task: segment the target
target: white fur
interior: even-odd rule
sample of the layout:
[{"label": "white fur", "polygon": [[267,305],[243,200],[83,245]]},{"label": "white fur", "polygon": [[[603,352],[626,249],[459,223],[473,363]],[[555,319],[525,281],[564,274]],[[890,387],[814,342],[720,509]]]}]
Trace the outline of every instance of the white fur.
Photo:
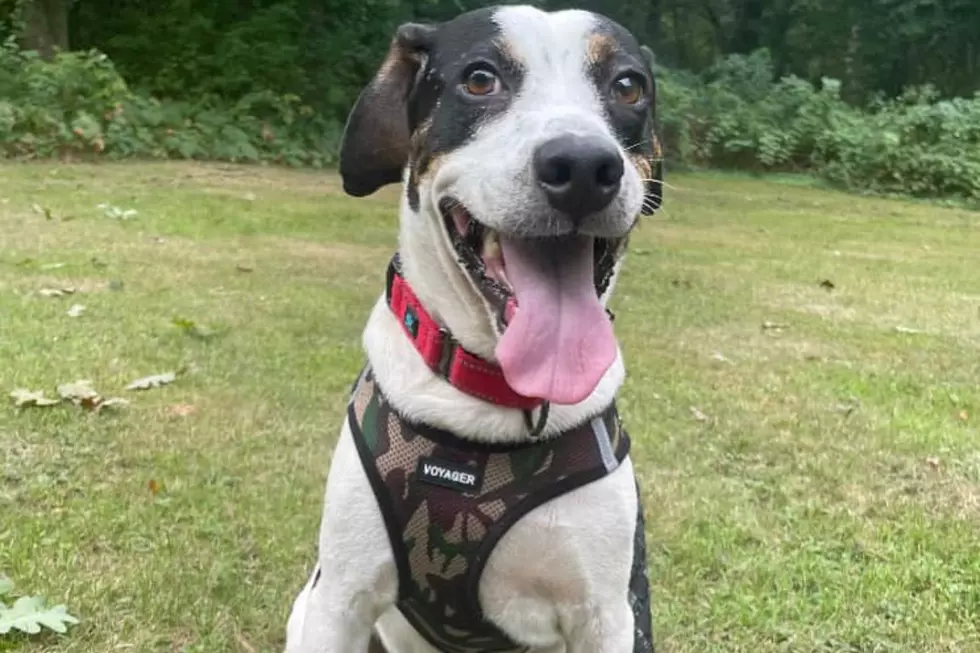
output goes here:
[{"label": "white fur", "polygon": [[555,137],[577,135],[601,138],[617,149],[627,163],[618,195],[609,206],[579,230],[593,236],[616,237],[627,234],[642,206],[644,193],[642,176],[629,159],[610,128],[595,85],[587,73],[589,39],[597,27],[593,13],[571,10],[547,14],[526,5],[502,8],[494,15],[510,53],[522,62],[525,73],[519,93],[505,112],[483,125],[468,144],[445,156],[433,180],[431,192],[435,199],[450,197],[459,201],[484,224],[504,233],[535,235],[553,235],[562,229],[562,217],[549,207],[544,194],[537,189],[531,169],[532,154],[538,145]]},{"label": "white fur", "polygon": [[[528,68],[524,92],[500,118],[482,128],[472,144],[446,156],[435,177],[421,184],[419,212],[402,201],[400,243],[404,274],[423,304],[468,349],[491,360],[497,337],[479,292],[459,265],[444,228],[436,201],[447,192],[455,193],[483,223],[499,227],[541,208],[525,179],[532,146],[546,136],[576,131],[613,137],[585,74],[586,43],[595,20],[590,13],[571,11],[548,14],[526,7],[509,7],[498,11],[495,19]],[[627,598],[637,503],[632,465],[628,458],[614,473],[536,508],[511,528],[497,545],[482,575],[479,597],[487,617],[506,633],[540,653],[627,653],[633,650],[633,617]],[[312,576],[295,600],[287,627],[286,653],[364,653],[373,627],[390,653],[435,653],[393,608],[397,592],[397,573],[384,523],[345,420],[330,469],[320,531],[318,565],[321,577],[314,587]],[[394,407],[406,416],[481,441],[519,441],[528,437],[523,415],[465,395],[430,373],[381,297],[373,309],[364,333],[364,346],[379,383]],[[590,397],[576,406],[553,406],[545,433],[551,434],[578,424],[608,406],[624,380],[624,366],[619,355]],[[640,210],[643,191],[639,173],[629,164],[620,195],[595,225],[596,235],[617,236],[627,232]]]},{"label": "white fur", "polygon": [[[482,577],[479,597],[487,617],[506,633],[542,653],[565,651],[572,653],[626,653],[632,651],[633,616],[626,595],[632,557],[637,497],[629,458],[616,471],[602,479],[561,496],[533,510],[506,533],[490,557]],[[365,653],[373,624],[390,653],[436,653],[392,607],[397,593],[397,572],[382,518],[345,422],[330,470],[320,533],[318,567],[322,576],[312,589],[313,574],[296,599],[287,626],[287,653]]]}]

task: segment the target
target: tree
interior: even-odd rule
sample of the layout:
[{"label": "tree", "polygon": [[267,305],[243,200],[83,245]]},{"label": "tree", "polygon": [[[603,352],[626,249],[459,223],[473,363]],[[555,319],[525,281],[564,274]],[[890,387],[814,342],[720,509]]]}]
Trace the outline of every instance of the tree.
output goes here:
[{"label": "tree", "polygon": [[69,29],[68,18],[73,0],[18,0],[16,9],[19,14],[21,44],[24,49],[37,51],[44,59],[51,59],[57,50],[69,50]]}]

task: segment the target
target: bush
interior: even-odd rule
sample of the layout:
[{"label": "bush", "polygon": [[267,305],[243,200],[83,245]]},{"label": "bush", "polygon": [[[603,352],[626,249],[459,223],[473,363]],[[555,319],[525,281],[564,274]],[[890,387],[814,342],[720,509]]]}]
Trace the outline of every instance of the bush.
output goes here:
[{"label": "bush", "polygon": [[0,48],[0,114],[0,153],[8,157],[76,157],[103,156],[115,159],[131,157],[209,159],[243,162],[269,161],[292,165],[323,166],[334,162],[339,126],[318,116],[293,95],[280,96],[270,92],[247,94],[234,103],[207,96],[193,103],[159,100],[132,92],[106,56],[96,51],[59,53],[49,62],[30,52],[22,52],[10,40]]},{"label": "bush", "polygon": [[894,101],[879,101],[863,110],[849,105],[840,98],[840,81],[825,78],[818,89],[805,80],[790,75],[775,81],[767,52],[760,51],[749,56],[729,56],[701,75],[660,69],[660,127],[667,157],[676,166],[702,165],[760,170],[811,170],[835,184],[855,190],[980,200],[980,94],[972,98],[939,99],[933,88],[913,88]]}]

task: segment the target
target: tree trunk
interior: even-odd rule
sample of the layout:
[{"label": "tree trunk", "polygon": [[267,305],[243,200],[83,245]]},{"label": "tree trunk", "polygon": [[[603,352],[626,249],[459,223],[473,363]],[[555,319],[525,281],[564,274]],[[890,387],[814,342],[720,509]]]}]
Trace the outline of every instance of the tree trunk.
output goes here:
[{"label": "tree trunk", "polygon": [[759,48],[761,44],[762,21],[764,8],[764,2],[760,0],[742,0],[737,6],[736,10],[734,34],[731,43],[731,51],[743,54],[747,54]]},{"label": "tree trunk", "polygon": [[27,50],[36,50],[44,59],[51,59],[57,50],[65,51],[69,48],[68,25],[68,17],[71,0],[23,0],[21,17],[24,25],[21,41],[22,47]]},{"label": "tree trunk", "polygon": [[661,44],[662,14],[663,13],[662,0],[651,0],[646,18],[645,35],[649,42],[648,45],[653,48],[656,53]]}]

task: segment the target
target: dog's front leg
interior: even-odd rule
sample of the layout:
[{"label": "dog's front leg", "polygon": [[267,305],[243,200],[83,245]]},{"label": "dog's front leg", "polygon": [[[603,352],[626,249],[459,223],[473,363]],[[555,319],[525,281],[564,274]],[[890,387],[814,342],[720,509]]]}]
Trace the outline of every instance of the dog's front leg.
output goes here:
[{"label": "dog's front leg", "polygon": [[346,424],[334,453],[328,478],[320,534],[318,563],[312,575],[296,599],[287,626],[286,653],[367,653],[374,624],[381,613],[393,604],[397,590],[397,575],[386,530],[370,485],[357,454],[349,429]]},{"label": "dog's front leg", "polygon": [[371,607],[354,603],[345,604],[342,597],[344,593],[331,590],[322,568],[318,567],[294,603],[287,627],[286,653],[367,653],[373,623]]}]

